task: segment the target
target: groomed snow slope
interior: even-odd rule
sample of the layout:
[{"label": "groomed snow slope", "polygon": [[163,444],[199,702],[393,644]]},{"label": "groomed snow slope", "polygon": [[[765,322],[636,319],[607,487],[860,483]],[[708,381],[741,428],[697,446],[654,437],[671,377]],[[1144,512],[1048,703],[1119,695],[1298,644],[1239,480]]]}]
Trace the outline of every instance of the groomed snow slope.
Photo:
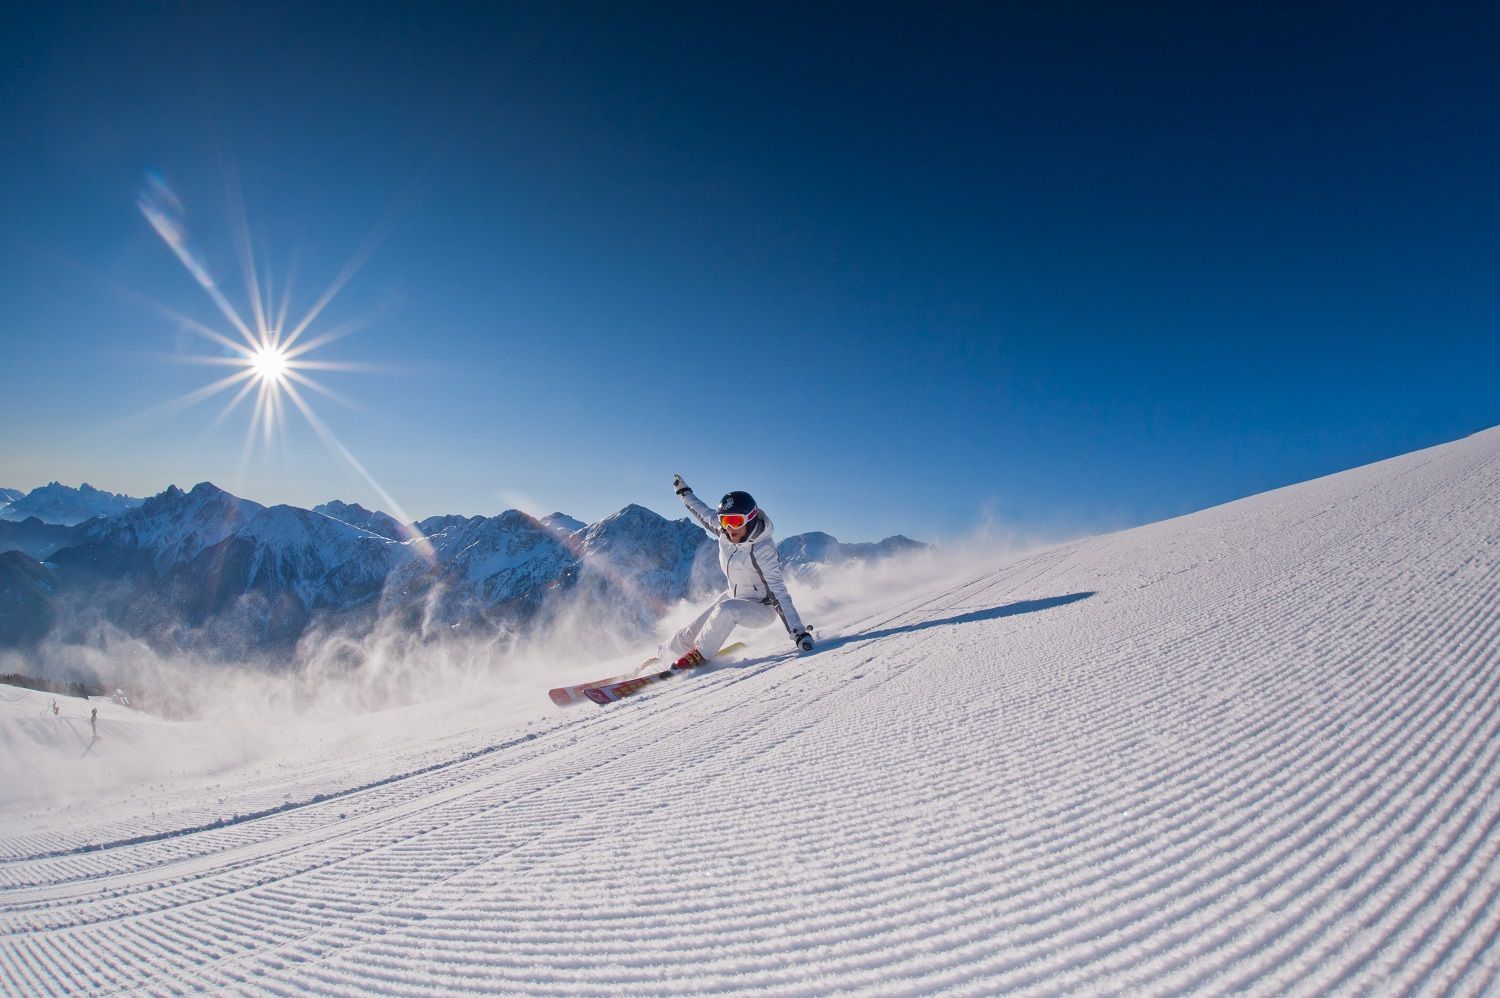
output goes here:
[{"label": "groomed snow slope", "polygon": [[1145,528],[1063,546],[953,581],[875,611],[855,603],[820,612],[822,650],[798,659],[773,651],[605,709],[426,709],[351,721],[320,745],[304,746],[303,761],[101,791],[87,802],[10,804],[0,818],[0,978],[9,992],[178,992],[206,988],[283,993],[770,991],[776,993],[1162,993],[1493,992],[1500,980],[1500,430]]}]

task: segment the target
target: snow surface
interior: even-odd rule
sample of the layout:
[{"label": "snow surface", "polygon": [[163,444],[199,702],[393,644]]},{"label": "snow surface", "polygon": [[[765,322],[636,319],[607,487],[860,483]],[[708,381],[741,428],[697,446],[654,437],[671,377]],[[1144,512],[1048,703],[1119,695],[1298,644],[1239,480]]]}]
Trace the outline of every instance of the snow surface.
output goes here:
[{"label": "snow surface", "polygon": [[[498,680],[479,696],[279,727],[269,718],[176,723],[101,711],[100,740],[86,757],[27,692],[0,688],[7,774],[0,805],[0,985],[11,993],[225,990],[274,993],[644,993],[764,990],[771,993],[1495,993],[1500,968],[1500,429],[1454,443],[1147,527],[964,568],[898,593],[889,573],[863,565],[846,586],[796,591],[822,639],[817,654],[794,658],[770,632],[752,632],[752,657],[605,708],[552,709],[544,688],[612,671],[599,663]],[[63,708],[75,733],[82,702]]]}]

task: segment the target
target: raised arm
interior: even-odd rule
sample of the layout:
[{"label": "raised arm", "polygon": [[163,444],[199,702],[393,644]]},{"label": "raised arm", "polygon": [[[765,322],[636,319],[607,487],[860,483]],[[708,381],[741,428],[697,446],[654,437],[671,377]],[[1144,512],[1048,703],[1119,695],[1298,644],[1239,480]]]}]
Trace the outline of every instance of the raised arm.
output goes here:
[{"label": "raised arm", "polygon": [[718,521],[714,511],[694,494],[690,486],[678,475],[674,475],[673,482],[674,490],[689,512],[710,537],[718,538],[720,531]]}]

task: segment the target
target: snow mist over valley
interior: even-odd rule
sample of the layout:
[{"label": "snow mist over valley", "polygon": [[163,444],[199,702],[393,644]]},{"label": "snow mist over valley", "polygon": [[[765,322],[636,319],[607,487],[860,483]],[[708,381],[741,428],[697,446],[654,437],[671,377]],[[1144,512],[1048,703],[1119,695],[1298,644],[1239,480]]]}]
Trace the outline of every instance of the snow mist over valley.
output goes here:
[{"label": "snow mist over valley", "polygon": [[[311,510],[285,505],[267,507],[204,482],[186,491],[176,487],[107,515],[58,524],[29,518],[0,526],[0,671],[125,689],[134,701],[175,715],[207,708],[196,690],[219,683],[225,670],[290,676],[307,691],[337,680],[342,695],[366,708],[419,699],[537,660],[560,664],[606,659],[644,649],[679,604],[699,602],[725,584],[710,540],[688,519],[670,520],[633,503],[592,525],[558,512],[539,519],[513,509],[490,517],[439,516],[410,525],[354,504],[330,501]],[[779,545],[791,574],[803,579],[927,550],[925,546],[899,536],[874,544],[844,544],[820,532],[787,538]],[[56,482],[23,498],[45,497],[54,508],[79,507]]]}]

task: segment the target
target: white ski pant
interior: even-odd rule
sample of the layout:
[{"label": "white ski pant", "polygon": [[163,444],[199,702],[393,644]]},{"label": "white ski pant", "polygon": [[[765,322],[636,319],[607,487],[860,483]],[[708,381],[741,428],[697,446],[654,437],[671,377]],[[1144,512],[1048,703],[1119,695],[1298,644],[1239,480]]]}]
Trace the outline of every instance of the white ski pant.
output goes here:
[{"label": "white ski pant", "polygon": [[692,622],[668,639],[658,650],[659,660],[664,664],[671,664],[695,647],[709,659],[724,645],[728,636],[735,626],[758,628],[767,626],[779,620],[774,606],[754,600],[734,598],[726,594],[721,596]]}]

